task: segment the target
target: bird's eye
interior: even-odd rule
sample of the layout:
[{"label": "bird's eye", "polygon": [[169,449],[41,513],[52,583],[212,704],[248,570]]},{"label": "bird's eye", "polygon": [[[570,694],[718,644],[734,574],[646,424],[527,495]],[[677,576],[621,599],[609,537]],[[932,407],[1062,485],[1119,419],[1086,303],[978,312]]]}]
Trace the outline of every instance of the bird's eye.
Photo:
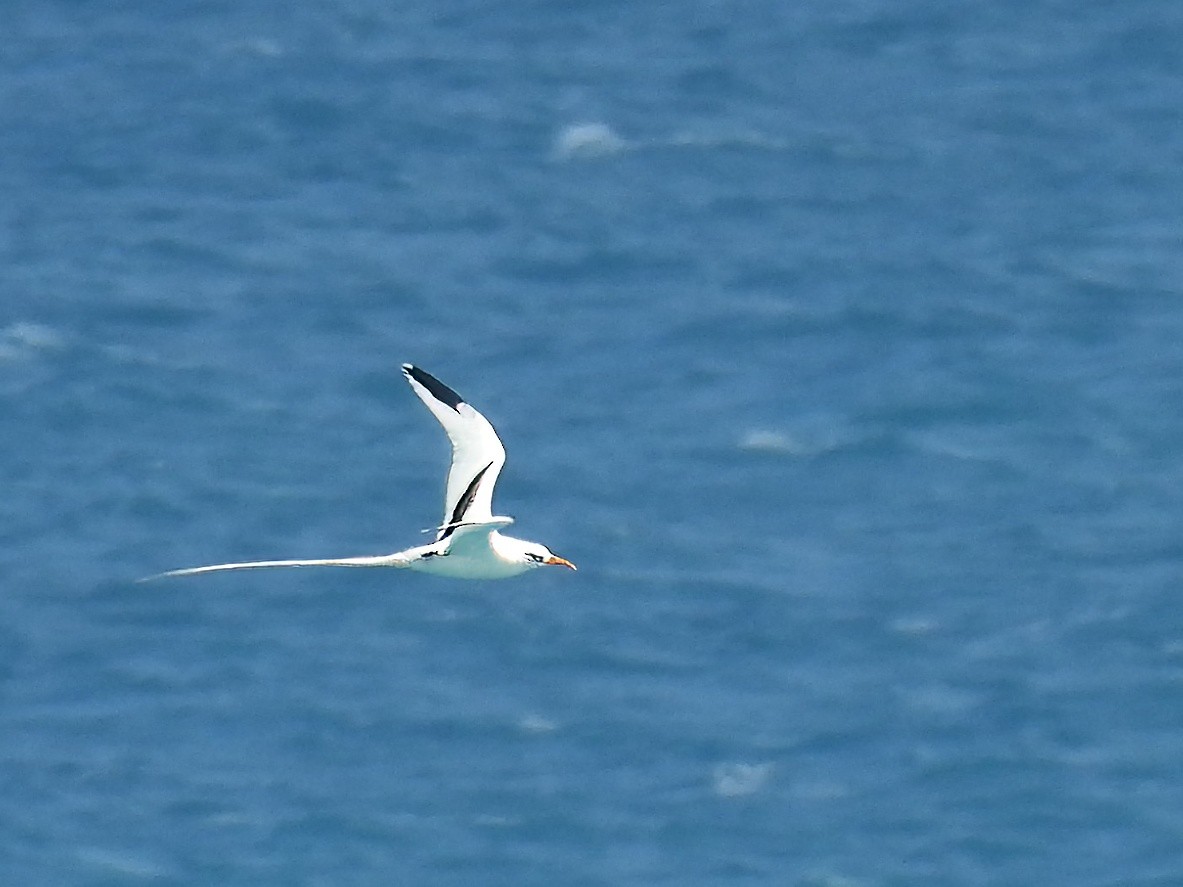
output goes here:
[{"label": "bird's eye", "polygon": [[531,552],[527,552],[526,557],[533,562],[538,563],[542,562],[543,558],[542,556]]}]

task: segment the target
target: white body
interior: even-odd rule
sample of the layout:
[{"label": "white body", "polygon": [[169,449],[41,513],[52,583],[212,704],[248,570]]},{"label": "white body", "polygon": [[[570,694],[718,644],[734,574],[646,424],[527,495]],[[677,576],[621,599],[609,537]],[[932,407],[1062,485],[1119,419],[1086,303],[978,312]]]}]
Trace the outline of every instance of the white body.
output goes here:
[{"label": "white body", "polygon": [[408,564],[410,569],[453,578],[478,579],[508,578],[525,572],[535,566],[522,557],[523,548],[532,543],[500,534],[496,528],[510,524],[511,519],[502,518],[488,524],[458,528],[449,539],[443,556],[428,553],[437,544],[409,550],[406,554],[412,555]]}]

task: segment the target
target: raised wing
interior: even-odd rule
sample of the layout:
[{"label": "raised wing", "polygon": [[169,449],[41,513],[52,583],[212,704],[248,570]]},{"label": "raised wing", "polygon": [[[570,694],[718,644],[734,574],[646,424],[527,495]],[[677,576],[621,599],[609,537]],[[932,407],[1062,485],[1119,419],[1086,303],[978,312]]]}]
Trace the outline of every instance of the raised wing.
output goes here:
[{"label": "raised wing", "polygon": [[426,372],[410,364],[403,364],[402,370],[412,388],[444,428],[453,448],[451,465],[447,480],[444,515],[436,541],[452,535],[457,524],[486,522],[493,518],[491,504],[494,486],[505,461],[504,447],[490,423],[454,391]]}]

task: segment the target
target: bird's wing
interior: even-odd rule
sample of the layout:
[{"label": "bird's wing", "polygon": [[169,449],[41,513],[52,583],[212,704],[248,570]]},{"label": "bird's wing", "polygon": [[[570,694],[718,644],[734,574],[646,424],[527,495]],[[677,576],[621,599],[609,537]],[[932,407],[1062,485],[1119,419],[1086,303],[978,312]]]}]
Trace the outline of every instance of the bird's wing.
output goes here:
[{"label": "bird's wing", "polygon": [[326,559],[303,559],[262,561],[220,564],[173,570],[140,579],[141,582],[162,578],[224,571],[284,567],[330,566],[349,567],[397,567],[406,566],[409,561],[399,553],[394,555],[372,556]]},{"label": "bird's wing", "polygon": [[469,554],[478,556],[482,553],[486,553],[490,547],[489,537],[491,533],[513,523],[513,519],[508,517],[495,517],[489,520],[468,522],[454,525],[447,540],[446,553],[450,555],[458,554],[462,555]]},{"label": "bird's wing", "polygon": [[444,516],[436,541],[446,538],[455,531],[455,525],[467,522],[482,523],[493,518],[491,505],[494,486],[505,461],[504,448],[491,424],[485,418],[454,391],[426,372],[409,364],[403,364],[402,370],[413,390],[442,425],[453,447],[452,460],[447,480]]}]

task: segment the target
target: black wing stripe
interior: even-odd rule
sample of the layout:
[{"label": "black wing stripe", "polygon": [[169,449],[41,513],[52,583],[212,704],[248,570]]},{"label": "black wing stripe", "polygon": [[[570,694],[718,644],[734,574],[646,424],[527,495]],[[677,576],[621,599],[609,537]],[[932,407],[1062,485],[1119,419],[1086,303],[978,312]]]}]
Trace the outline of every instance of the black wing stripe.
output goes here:
[{"label": "black wing stripe", "polygon": [[459,499],[447,524],[437,541],[443,540],[453,533],[457,525],[462,522],[462,518],[474,499],[479,485],[484,475],[494,463],[491,461],[477,473],[463,494]]},{"label": "black wing stripe", "polygon": [[463,399],[453,390],[428,373],[410,364],[404,364],[403,369],[406,374],[427,389],[434,397],[454,410],[458,410],[459,404],[463,403]]}]

